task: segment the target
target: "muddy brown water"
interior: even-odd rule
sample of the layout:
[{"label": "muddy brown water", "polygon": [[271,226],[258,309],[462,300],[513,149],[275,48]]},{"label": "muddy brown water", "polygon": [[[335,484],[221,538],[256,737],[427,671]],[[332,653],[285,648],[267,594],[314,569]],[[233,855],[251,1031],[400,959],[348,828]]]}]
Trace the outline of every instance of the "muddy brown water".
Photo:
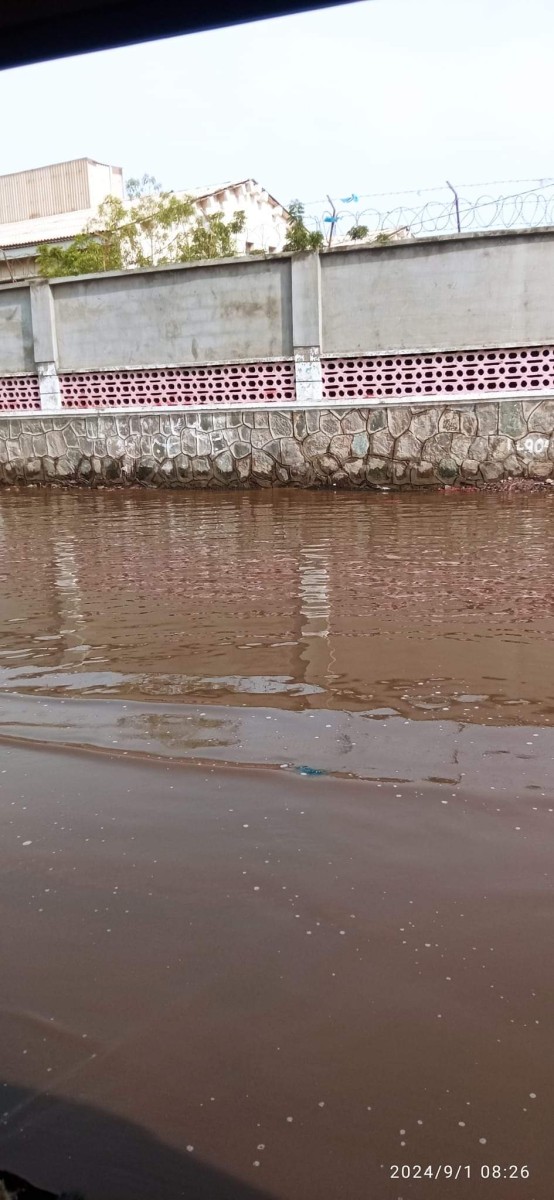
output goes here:
[{"label": "muddy brown water", "polygon": [[255,493],[28,492],[0,494],[0,1166],[53,1191],[80,1190],[88,1200],[444,1200],[449,1197],[550,1200],[554,1193],[551,1115],[554,1100],[552,838],[554,827],[554,499],[548,496]]}]

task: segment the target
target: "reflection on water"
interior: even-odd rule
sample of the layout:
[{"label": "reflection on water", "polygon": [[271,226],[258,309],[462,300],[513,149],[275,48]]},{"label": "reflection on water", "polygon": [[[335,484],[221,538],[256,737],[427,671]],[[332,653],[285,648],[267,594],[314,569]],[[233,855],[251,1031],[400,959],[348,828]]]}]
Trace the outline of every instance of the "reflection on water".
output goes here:
[{"label": "reflection on water", "polygon": [[64,693],[219,703],[268,704],[280,707],[360,710],[390,707],[410,719],[552,724],[554,705],[553,499],[549,496],[433,495],[388,496],[249,492],[223,496],[207,494],[10,492],[0,497],[0,557],[1,587],[0,686],[4,691]]},{"label": "reflection on water", "polygon": [[[463,1200],[552,1200],[552,870],[554,723],[553,499],[549,496],[261,494],[11,491],[0,495],[0,955],[3,979],[0,1006],[0,1165],[55,1192],[81,1190],[88,1200],[237,1200],[241,1195],[279,1200],[396,1200],[413,1196]],[[391,1175],[391,1164],[469,1164],[452,1188]],[[480,1174],[484,1163],[528,1165],[530,1179],[502,1185]]]}]

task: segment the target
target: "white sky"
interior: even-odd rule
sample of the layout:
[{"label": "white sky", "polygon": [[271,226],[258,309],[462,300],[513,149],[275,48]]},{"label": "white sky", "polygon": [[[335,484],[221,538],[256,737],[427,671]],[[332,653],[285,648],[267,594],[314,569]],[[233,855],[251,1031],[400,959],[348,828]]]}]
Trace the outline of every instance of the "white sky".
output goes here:
[{"label": "white sky", "polygon": [[285,203],[295,196],[309,202],[329,194],[337,197],[441,186],[446,177],[458,183],[554,177],[552,137],[552,68],[554,45],[554,4],[549,0],[402,0],[366,0],[348,6],[28,67],[0,73],[0,111],[3,115],[0,174],[81,156],[123,166],[125,177],[151,172],[169,189],[253,176]]}]

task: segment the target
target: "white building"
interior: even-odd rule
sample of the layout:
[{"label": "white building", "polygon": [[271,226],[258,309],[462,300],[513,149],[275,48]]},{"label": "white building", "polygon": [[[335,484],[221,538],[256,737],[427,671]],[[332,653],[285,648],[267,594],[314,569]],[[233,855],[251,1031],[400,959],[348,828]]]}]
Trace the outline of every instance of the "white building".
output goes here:
[{"label": "white building", "polygon": [[[42,244],[68,245],[75,236],[84,230],[107,195],[113,195],[131,206],[132,202],[124,200],[123,170],[85,158],[0,177],[0,283],[35,277],[37,247]],[[282,249],[287,229],[287,210],[258,183],[251,179],[189,189],[175,193],[181,197],[190,196],[197,202],[199,212],[207,216],[219,212],[228,221],[241,209],[245,214],[245,228],[236,238],[237,252],[242,255],[258,249],[271,253]]]}]

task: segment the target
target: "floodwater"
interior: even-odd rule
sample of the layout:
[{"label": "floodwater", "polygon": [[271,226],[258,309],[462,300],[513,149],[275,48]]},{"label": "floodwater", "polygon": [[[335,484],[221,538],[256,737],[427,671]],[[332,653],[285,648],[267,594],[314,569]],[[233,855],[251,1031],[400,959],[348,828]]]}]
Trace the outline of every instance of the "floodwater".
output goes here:
[{"label": "floodwater", "polygon": [[8,491],[0,495],[0,1165],[49,1190],[81,1191],[87,1200],[421,1200],[454,1198],[552,1200],[554,1163],[551,1115],[554,1096],[552,843],[554,822],[554,497],[535,495],[106,492]]}]

